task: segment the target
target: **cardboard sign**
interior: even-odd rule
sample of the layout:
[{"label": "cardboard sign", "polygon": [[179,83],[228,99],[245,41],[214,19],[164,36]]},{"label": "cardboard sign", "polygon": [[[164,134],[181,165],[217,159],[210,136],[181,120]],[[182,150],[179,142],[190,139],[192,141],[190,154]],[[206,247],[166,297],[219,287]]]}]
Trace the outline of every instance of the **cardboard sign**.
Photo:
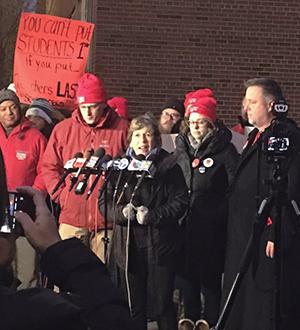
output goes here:
[{"label": "cardboard sign", "polygon": [[20,21],[16,44],[14,62],[14,81],[17,93],[22,103],[30,104],[32,99],[42,97],[50,101],[54,107],[64,109],[73,110],[76,102],[76,95],[77,81],[84,73],[88,57],[88,53],[94,29],[94,24],[86,22],[47,15],[27,13],[22,13]]}]

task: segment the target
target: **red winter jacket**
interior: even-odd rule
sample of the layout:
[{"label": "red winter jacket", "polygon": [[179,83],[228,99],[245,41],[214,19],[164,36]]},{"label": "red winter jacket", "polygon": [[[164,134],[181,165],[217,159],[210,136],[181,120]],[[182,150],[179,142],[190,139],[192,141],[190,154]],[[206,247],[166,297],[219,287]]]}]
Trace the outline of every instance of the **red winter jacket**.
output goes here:
[{"label": "red winter jacket", "polygon": [[[56,125],[50,137],[45,153],[42,169],[43,175],[48,192],[50,194],[63,173],[63,167],[67,160],[72,159],[77,152],[84,152],[91,147],[95,150],[100,147],[104,148],[106,153],[114,157],[123,153],[126,148],[126,143],[128,126],[127,121],[121,118],[112,110],[107,110],[106,114],[95,127],[90,126],[85,123],[80,115],[79,110],[75,110],[71,118],[67,119]],[[104,221],[97,208],[97,195],[102,183],[101,179],[88,200],[86,200],[86,194],[94,179],[94,175],[91,174],[86,191],[83,195],[76,195],[74,189],[69,193],[70,180],[69,176],[65,182],[55,194],[50,196],[61,206],[61,212],[59,222],[82,228],[86,228],[91,231],[95,229],[104,229]],[[82,179],[80,176],[78,182]]]},{"label": "red winter jacket", "polygon": [[28,185],[40,190],[46,192],[46,188],[42,177],[41,168],[42,158],[47,142],[46,138],[36,128],[32,128],[29,121],[25,120],[11,131],[11,132],[7,138],[5,131],[0,124],[0,146],[3,155],[6,171],[8,190],[13,191],[17,186],[24,185]]}]

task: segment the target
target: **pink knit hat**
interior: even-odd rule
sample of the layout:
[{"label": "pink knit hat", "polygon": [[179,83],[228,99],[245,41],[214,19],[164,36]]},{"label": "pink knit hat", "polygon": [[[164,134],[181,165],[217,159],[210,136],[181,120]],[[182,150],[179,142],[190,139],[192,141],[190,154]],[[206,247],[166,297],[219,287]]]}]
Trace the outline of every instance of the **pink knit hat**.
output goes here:
[{"label": "pink knit hat", "polygon": [[198,113],[206,117],[211,121],[214,122],[216,119],[216,110],[217,102],[215,98],[214,97],[213,92],[212,90],[207,88],[208,89],[200,89],[186,94],[185,104],[186,110],[186,116],[188,117],[192,113]]},{"label": "pink knit hat", "polygon": [[78,104],[91,103],[96,103],[105,102],[106,100],[106,93],[102,80],[97,76],[91,73],[86,73],[79,79],[78,83],[77,94],[77,98]]},{"label": "pink knit hat", "polygon": [[107,103],[120,117],[127,119],[129,119],[128,108],[128,100],[125,98],[121,96],[117,96],[108,100]]}]

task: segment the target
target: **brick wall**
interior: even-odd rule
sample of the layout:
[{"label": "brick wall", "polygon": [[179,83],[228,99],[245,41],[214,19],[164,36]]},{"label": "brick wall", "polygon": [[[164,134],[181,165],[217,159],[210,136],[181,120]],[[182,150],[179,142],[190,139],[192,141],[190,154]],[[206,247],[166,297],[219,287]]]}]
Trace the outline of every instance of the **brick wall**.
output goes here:
[{"label": "brick wall", "polygon": [[218,102],[218,115],[229,125],[234,124],[240,109],[244,80],[258,76],[271,76],[280,82],[291,107],[290,115],[300,123],[300,113],[297,109],[300,102],[300,0],[275,1],[271,0],[218,0],[212,1],[190,0],[118,0],[99,0],[95,2],[96,18],[95,53],[94,64],[95,71],[102,76],[110,95],[123,95],[129,99],[130,111],[132,115],[148,111],[158,112],[163,102],[170,96],[182,96],[188,91],[203,87],[210,87],[214,89]]}]

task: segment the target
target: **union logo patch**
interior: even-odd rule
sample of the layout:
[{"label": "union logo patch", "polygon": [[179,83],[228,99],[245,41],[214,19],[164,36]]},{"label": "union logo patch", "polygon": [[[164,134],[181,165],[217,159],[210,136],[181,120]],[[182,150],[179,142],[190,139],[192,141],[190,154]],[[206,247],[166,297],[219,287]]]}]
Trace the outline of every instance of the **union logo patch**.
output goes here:
[{"label": "union logo patch", "polygon": [[26,152],[24,151],[16,151],[16,158],[19,160],[25,160],[27,156]]}]

